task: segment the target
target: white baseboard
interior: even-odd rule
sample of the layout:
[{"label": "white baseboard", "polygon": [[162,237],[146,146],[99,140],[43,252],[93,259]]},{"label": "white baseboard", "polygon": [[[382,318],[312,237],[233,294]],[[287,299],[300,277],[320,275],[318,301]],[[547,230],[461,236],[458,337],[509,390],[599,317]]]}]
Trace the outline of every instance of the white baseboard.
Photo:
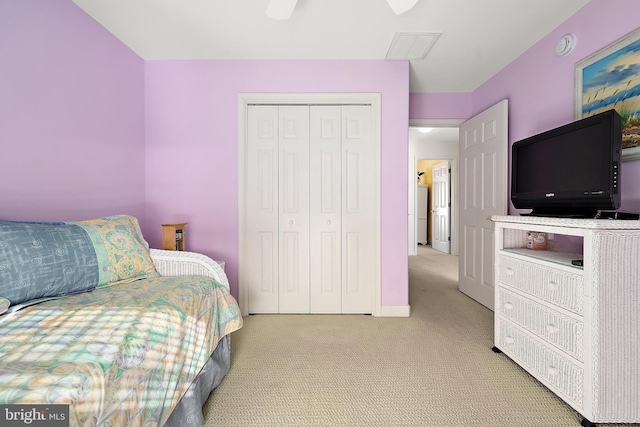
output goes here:
[{"label": "white baseboard", "polygon": [[377,317],[410,317],[410,304],[405,306],[381,306],[378,313],[373,315]]}]

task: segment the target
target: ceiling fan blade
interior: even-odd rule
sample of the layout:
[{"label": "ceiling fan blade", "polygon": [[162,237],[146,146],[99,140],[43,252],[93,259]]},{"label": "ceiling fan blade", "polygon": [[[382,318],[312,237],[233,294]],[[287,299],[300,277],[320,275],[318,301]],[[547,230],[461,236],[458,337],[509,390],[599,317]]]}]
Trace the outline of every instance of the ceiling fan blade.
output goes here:
[{"label": "ceiling fan blade", "polygon": [[285,20],[290,18],[296,5],[297,0],[270,0],[266,13],[268,17],[278,20]]},{"label": "ceiling fan blade", "polygon": [[419,0],[387,0],[387,2],[396,15],[399,15],[412,9]]}]

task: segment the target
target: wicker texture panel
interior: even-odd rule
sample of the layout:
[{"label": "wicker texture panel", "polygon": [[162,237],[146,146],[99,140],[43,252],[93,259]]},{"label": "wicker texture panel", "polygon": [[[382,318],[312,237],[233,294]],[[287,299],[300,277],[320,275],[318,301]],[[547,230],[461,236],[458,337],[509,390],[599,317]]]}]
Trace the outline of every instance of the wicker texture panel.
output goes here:
[{"label": "wicker texture panel", "polygon": [[499,287],[499,304],[497,308],[500,314],[523,327],[581,361],[583,360],[583,325],[582,321],[569,317],[536,302]]},{"label": "wicker texture panel", "polygon": [[527,242],[526,237],[526,233],[523,233],[522,230],[505,228],[503,231],[503,248],[525,248]]},{"label": "wicker texture panel", "polygon": [[593,259],[595,300],[592,312],[593,331],[592,348],[594,359],[593,383],[594,421],[601,422],[640,423],[640,417],[640,231],[633,232],[619,231],[604,231],[594,233],[594,255]]},{"label": "wicker texture panel", "polygon": [[155,249],[150,249],[150,254],[157,271],[163,276],[192,275],[199,275],[213,278],[217,282],[229,289],[229,283],[226,275],[218,263],[213,260],[209,257],[198,253],[183,251],[171,251]]},{"label": "wicker texture panel", "polygon": [[544,300],[558,305],[572,312],[583,315],[583,276],[529,262],[525,262],[505,255],[499,255],[499,281],[536,296]]},{"label": "wicker texture panel", "polygon": [[502,222],[524,224],[547,226],[554,226],[574,228],[584,229],[603,230],[609,229],[614,230],[636,230],[640,229],[640,220],[621,220],[599,219],[580,219],[566,218],[523,216],[509,215],[511,216],[492,216],[491,220],[495,222]]},{"label": "wicker texture panel", "polygon": [[582,408],[583,402],[583,369],[549,347],[543,345],[503,319],[499,317],[499,328],[500,332],[499,347],[508,355],[513,358],[528,371],[557,393],[562,395],[565,400],[573,402],[577,408]]}]

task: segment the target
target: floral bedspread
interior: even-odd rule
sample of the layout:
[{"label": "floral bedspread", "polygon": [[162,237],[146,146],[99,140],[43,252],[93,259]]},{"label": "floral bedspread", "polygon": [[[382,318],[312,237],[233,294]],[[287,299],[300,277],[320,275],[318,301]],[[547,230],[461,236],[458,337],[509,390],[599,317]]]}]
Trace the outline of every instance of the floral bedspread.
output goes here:
[{"label": "floral bedspread", "polygon": [[242,318],[236,302],[226,289],[209,278],[198,276],[154,277],[104,288],[35,305],[0,316],[0,403],[47,404],[69,404],[70,426],[116,425],[155,426],[164,423],[221,339],[242,326]]}]

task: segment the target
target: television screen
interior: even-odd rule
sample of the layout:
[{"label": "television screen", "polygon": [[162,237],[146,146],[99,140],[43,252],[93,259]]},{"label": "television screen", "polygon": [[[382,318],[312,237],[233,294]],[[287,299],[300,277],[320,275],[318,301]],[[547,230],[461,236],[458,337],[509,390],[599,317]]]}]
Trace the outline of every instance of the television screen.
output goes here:
[{"label": "television screen", "polygon": [[619,191],[620,181],[619,172],[622,132],[620,116],[613,109],[539,134],[514,143],[512,147],[512,177],[511,198],[515,207],[521,209],[534,209],[531,214],[545,216],[594,217],[598,210],[614,210],[620,208],[620,196]]}]

